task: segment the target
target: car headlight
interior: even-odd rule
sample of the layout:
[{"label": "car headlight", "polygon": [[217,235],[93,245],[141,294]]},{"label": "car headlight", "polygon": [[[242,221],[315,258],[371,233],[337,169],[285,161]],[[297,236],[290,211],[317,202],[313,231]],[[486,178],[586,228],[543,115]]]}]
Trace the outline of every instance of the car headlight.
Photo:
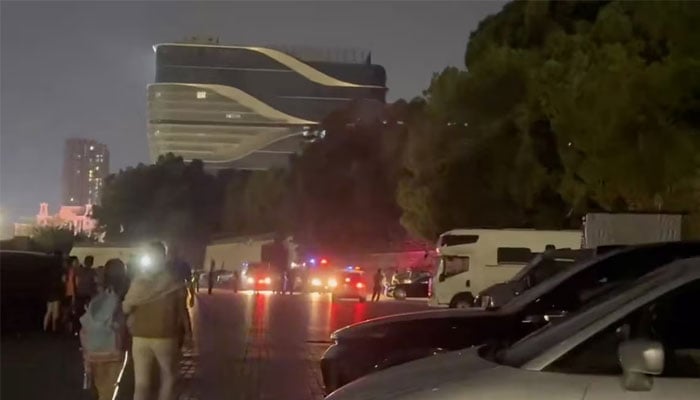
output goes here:
[{"label": "car headlight", "polygon": [[313,278],[311,281],[312,286],[321,286],[322,284],[321,280],[318,278]]},{"label": "car headlight", "polygon": [[336,287],[337,285],[337,280],[332,278],[328,280],[328,285],[331,287]]}]

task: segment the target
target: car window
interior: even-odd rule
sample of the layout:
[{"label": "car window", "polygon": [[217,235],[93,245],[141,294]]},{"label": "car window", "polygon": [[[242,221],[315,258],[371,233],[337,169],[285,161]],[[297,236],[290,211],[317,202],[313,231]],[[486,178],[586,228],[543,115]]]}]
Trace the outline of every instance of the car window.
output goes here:
[{"label": "car window", "polygon": [[459,274],[465,272],[469,270],[469,265],[470,261],[469,257],[451,257],[447,256],[443,258],[444,267],[443,274],[447,277]]},{"label": "car window", "polygon": [[539,315],[554,311],[575,312],[592,300],[601,295],[609,292],[621,284],[638,278],[654,270],[675,260],[700,254],[700,247],[696,246],[676,247],[671,245],[663,247],[652,246],[621,253],[604,259],[573,275],[561,284],[526,307],[526,313],[534,315]]},{"label": "car window", "polygon": [[618,346],[623,340],[641,338],[654,340],[663,343],[665,354],[665,364],[662,376],[673,377],[700,377],[700,319],[691,317],[697,314],[696,309],[700,302],[700,281],[695,281],[679,288],[650,303],[644,305],[623,319],[590,338],[548,366],[545,370],[553,372],[602,375],[617,375],[622,373],[618,358]]},{"label": "car window", "polygon": [[575,262],[572,260],[566,260],[544,259],[537,267],[532,270],[532,272],[529,284],[533,286],[540,283],[553,276],[558,272],[572,265]]}]

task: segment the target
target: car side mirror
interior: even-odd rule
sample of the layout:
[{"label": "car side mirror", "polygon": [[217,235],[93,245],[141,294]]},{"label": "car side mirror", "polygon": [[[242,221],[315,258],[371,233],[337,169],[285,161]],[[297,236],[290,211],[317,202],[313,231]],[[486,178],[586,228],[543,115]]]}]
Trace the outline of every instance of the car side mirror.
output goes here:
[{"label": "car side mirror", "polygon": [[440,274],[439,274],[438,278],[439,282],[441,282],[445,281],[446,276],[444,275],[446,274],[442,273]]},{"label": "car side mirror", "polygon": [[618,348],[618,354],[623,372],[622,379],[622,384],[625,389],[632,391],[650,391],[653,385],[653,375],[658,375],[663,372],[664,362],[664,354],[663,345],[659,342],[653,341],[646,339],[635,339],[622,342]]}]

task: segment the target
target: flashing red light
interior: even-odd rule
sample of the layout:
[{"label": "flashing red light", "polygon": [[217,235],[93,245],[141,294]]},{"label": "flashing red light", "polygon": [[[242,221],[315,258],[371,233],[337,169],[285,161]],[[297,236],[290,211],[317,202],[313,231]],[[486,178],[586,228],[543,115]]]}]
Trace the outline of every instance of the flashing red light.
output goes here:
[{"label": "flashing red light", "polygon": [[352,280],[348,277],[349,278],[345,278],[345,282],[348,283]]},{"label": "flashing red light", "polygon": [[356,284],[356,288],[360,289],[364,287],[365,285],[361,282],[357,282]]},{"label": "flashing red light", "polygon": [[324,265],[328,263],[328,260],[324,258],[323,257],[320,261],[320,263]]}]

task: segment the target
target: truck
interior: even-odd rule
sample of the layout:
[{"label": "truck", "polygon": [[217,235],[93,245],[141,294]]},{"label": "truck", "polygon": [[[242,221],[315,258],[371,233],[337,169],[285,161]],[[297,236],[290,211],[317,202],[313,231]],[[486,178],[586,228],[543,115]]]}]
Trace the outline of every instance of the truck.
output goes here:
[{"label": "truck", "polygon": [[679,214],[651,213],[589,213],[584,216],[582,223],[583,239],[581,248],[594,248],[607,245],[628,245],[660,242],[677,241],[682,239],[682,228],[683,216]]},{"label": "truck", "polygon": [[[644,213],[587,213],[583,219],[581,230],[559,231],[526,230],[520,229],[482,230],[457,229],[443,233],[438,240],[437,247],[439,254],[438,271],[431,287],[429,304],[433,306],[468,307],[473,306],[498,306],[532,286],[534,280],[544,280],[561,269],[593,256],[627,245],[675,241],[682,239],[682,214]],[[546,250],[547,256],[541,254]],[[524,272],[518,273],[526,266]]]},{"label": "truck", "polygon": [[539,253],[552,248],[580,248],[582,240],[581,232],[576,230],[565,231],[524,229],[456,229],[443,233],[439,238],[436,250],[439,257],[437,271],[430,288],[429,305],[439,307],[465,308],[473,306],[476,295],[493,284],[506,281],[512,277]]}]

